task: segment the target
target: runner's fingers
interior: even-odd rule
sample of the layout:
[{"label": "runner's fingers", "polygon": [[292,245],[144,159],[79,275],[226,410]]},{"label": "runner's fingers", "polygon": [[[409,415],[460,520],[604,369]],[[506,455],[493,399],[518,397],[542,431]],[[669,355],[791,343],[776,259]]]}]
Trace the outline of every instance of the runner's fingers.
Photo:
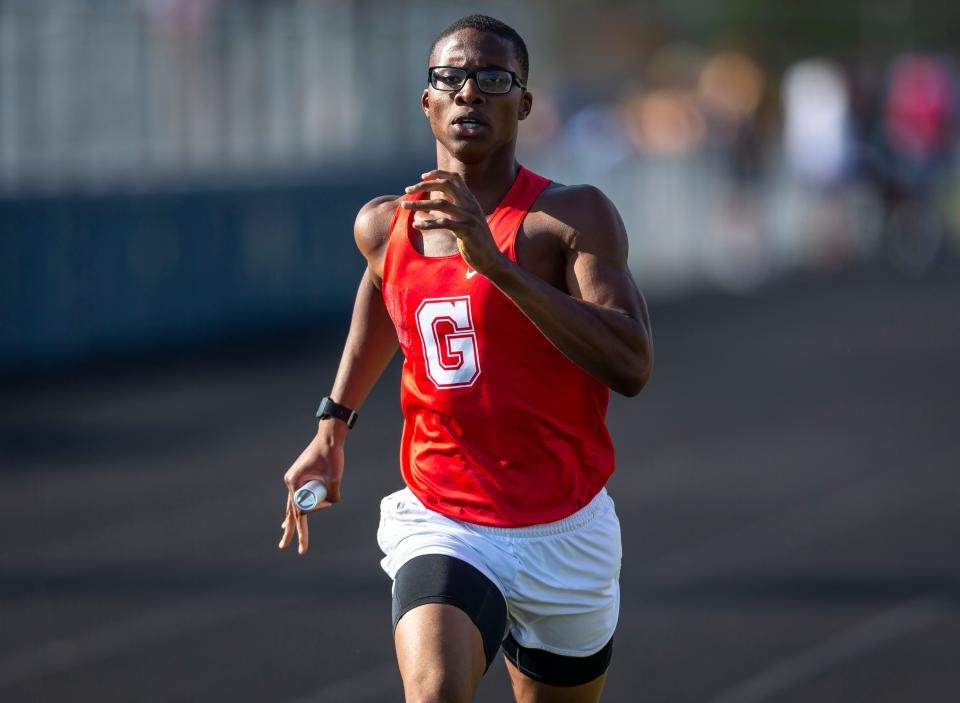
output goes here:
[{"label": "runner's fingers", "polygon": [[289,520],[287,520],[284,528],[284,532],[278,545],[280,549],[285,549],[289,545],[292,540],[292,535],[293,533],[292,526]]},{"label": "runner's fingers", "polygon": [[422,174],[421,175],[421,179],[425,181],[436,180],[446,180],[453,183],[465,186],[465,182],[460,173],[453,171],[448,171],[441,169],[433,169]]},{"label": "runner's fingers", "polygon": [[433,210],[448,212],[455,214],[459,214],[467,212],[463,208],[448,200],[442,199],[433,199],[429,200],[407,201],[401,202],[401,207],[410,210],[428,211]]},{"label": "runner's fingers", "polygon": [[445,192],[453,187],[453,182],[451,178],[439,176],[433,177],[421,177],[420,181],[412,185],[405,188],[405,192],[418,192],[427,189],[439,190]]},{"label": "runner's fingers", "polygon": [[426,191],[437,191],[445,193],[453,198],[455,202],[463,200],[469,201],[462,189],[448,179],[438,179],[434,180],[423,181],[405,188],[405,194],[411,194]]},{"label": "runner's fingers", "polygon": [[412,226],[418,230],[441,229],[448,229],[456,231],[464,230],[469,227],[471,223],[447,217],[440,217],[432,219],[414,221]]},{"label": "runner's fingers", "polygon": [[298,551],[301,555],[306,553],[309,545],[309,536],[308,519],[307,514],[301,513],[297,518],[297,527],[299,544]]},{"label": "runner's fingers", "polygon": [[292,493],[287,499],[286,514],[284,520],[281,526],[284,531],[278,546],[281,550],[285,548],[291,543],[293,531],[292,519],[293,515],[292,506]]},{"label": "runner's fingers", "polygon": [[287,529],[291,513],[291,501],[288,495],[285,508],[285,513],[284,518],[281,524],[281,529],[285,530]]}]

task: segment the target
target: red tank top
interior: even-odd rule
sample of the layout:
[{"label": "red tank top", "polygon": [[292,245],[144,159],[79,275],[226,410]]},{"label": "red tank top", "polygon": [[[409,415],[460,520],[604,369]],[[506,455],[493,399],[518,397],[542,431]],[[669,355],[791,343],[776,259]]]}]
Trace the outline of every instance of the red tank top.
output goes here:
[{"label": "red tank top", "polygon": [[[609,397],[609,389],[582,370],[557,350],[517,307],[486,278],[470,270],[459,254],[431,258],[418,253],[412,243],[412,212],[397,207],[385,254],[382,293],[405,357],[401,385],[401,404],[405,420],[401,443],[401,473],[409,489],[430,509],[453,518],[484,525],[516,527],[561,520],[587,504],[602,488],[614,470],[614,452],[604,419]],[[508,193],[487,220],[498,247],[515,263],[515,239],[527,211],[550,181],[521,167]],[[404,197],[418,200],[424,193]]]}]

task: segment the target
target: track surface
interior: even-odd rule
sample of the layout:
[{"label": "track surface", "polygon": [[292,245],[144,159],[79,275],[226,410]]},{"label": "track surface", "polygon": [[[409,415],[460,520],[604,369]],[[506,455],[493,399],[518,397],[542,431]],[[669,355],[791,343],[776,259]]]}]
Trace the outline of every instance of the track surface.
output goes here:
[{"label": "track surface", "polygon": [[[960,360],[960,270],[953,264],[915,281],[873,265],[841,274],[797,276],[748,298],[705,296],[653,307],[658,359],[653,381],[638,399],[613,399],[608,419],[618,447],[619,468],[610,485],[624,528],[623,611],[605,701],[720,703],[838,701],[955,701],[960,690],[960,561],[960,408],[957,365]],[[284,496],[279,477],[312,434],[311,412],[331,381],[336,359],[316,343],[287,351],[48,379],[5,392],[0,403],[0,701],[72,701],[393,702],[402,700],[389,634],[389,582],[379,569],[375,537],[379,497],[399,487],[397,452],[400,428],[396,364],[373,393],[348,444],[345,503],[312,521],[312,548],[305,558],[276,550]],[[510,700],[503,665],[497,662],[482,684],[478,702]]]}]

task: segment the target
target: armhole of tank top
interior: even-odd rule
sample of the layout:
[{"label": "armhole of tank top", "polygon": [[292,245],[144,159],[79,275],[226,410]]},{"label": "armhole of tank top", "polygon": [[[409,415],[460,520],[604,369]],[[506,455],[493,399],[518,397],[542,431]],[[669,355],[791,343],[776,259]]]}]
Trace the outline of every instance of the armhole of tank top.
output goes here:
[{"label": "armhole of tank top", "polygon": [[509,260],[514,263],[518,263],[516,251],[516,242],[529,210],[527,210],[524,214],[510,238],[508,242],[507,253]]},{"label": "armhole of tank top", "polygon": [[401,196],[398,200],[396,206],[388,231],[387,236],[386,247],[384,251],[383,274],[381,277],[381,294],[385,297],[385,289],[388,276],[390,255],[394,237],[394,230],[402,212],[400,205],[405,196]]},{"label": "armhole of tank top", "polygon": [[[518,263],[516,248],[517,239],[520,231],[531,209],[552,181],[548,179],[542,179],[545,181],[540,187],[532,201],[528,205],[510,238],[508,244],[508,258],[514,263]],[[538,175],[530,172],[534,176]]]}]

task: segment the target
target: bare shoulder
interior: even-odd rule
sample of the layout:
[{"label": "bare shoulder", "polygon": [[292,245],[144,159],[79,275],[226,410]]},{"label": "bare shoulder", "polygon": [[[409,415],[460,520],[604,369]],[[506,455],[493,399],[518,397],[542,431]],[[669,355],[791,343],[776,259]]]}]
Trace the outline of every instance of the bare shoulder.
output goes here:
[{"label": "bare shoulder", "polygon": [[366,203],[358,212],[354,226],[354,238],[358,248],[378,275],[381,273],[383,253],[389,238],[390,226],[397,207],[402,196],[396,195],[385,195],[374,198]]},{"label": "bare shoulder", "polygon": [[569,249],[585,253],[589,252],[626,262],[628,239],[622,220],[615,205],[599,188],[589,184],[566,185],[552,182],[540,196],[530,214],[535,216],[530,224],[541,233],[560,237]]}]

